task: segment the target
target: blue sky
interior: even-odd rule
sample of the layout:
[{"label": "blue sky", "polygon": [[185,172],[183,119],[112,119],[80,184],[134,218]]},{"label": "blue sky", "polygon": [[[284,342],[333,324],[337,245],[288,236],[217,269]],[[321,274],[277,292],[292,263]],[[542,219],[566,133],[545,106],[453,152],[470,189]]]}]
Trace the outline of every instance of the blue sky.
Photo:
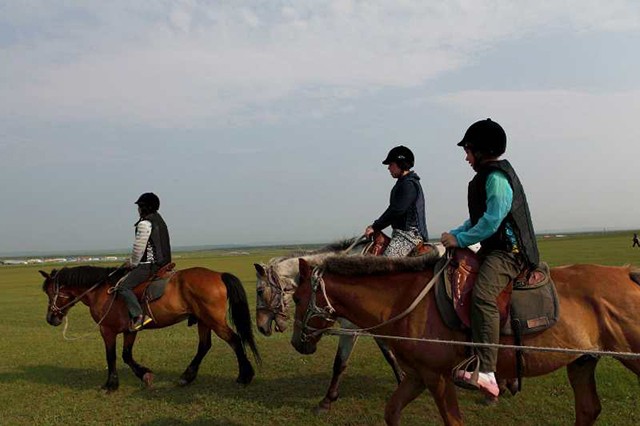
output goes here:
[{"label": "blue sky", "polygon": [[633,1],[271,1],[57,2],[0,0],[0,168],[4,182],[0,188],[0,253],[123,248],[130,245],[136,213],[133,202],[141,192],[152,191],[162,197],[161,211],[170,226],[174,245],[244,244],[278,242],[322,242],[358,234],[384,210],[393,181],[380,163],[390,148],[401,143],[413,149],[427,199],[427,220],[432,238],[462,222],[466,216],[466,184],[473,174],[456,144],[473,121],[489,117],[503,124],[509,139],[506,156],[517,169],[528,195],[536,230],[638,228],[637,175],[640,153],[640,58],[640,3]]}]

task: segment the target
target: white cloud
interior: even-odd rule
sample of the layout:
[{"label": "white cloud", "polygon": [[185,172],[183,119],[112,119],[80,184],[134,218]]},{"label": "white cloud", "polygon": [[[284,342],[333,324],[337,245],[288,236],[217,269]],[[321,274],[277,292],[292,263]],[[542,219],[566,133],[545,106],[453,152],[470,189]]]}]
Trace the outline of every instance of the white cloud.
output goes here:
[{"label": "white cloud", "polygon": [[232,2],[203,3],[191,1],[165,3],[83,2],[71,8],[48,2],[31,4],[13,3],[5,5],[0,23],[20,30],[21,38],[0,40],[0,113],[7,115],[28,115],[48,119],[94,119],[142,123],[155,126],[192,126],[201,123],[222,123],[248,116],[274,116],[272,102],[306,94],[341,91],[354,96],[384,87],[412,87],[470,62],[476,54],[507,38],[514,39],[533,32],[555,31],[636,30],[640,27],[637,1],[578,2],[446,1],[365,1],[344,1],[256,2],[254,8]]}]

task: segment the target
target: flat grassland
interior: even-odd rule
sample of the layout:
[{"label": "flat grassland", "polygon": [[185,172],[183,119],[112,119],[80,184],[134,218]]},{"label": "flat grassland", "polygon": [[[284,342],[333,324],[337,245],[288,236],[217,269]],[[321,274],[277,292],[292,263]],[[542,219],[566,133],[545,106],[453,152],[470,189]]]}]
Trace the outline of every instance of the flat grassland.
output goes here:
[{"label": "flat grassland", "polygon": [[[385,402],[396,386],[391,371],[370,339],[362,338],[355,350],[341,388],[341,396],[330,413],[315,417],[310,411],[323,396],[329,380],[338,338],[326,336],[321,342],[316,355],[301,356],[289,344],[291,330],[266,338],[256,333],[263,360],[253,383],[245,387],[236,384],[237,366],[231,349],[214,335],[213,348],[203,361],[198,378],[189,387],[177,387],[175,383],[196,352],[197,331],[183,323],[164,330],[140,332],[135,349],[136,359],[156,372],[155,389],[146,389],[119,358],[120,390],[107,396],[99,389],[106,379],[106,364],[102,340],[84,305],[73,308],[69,315],[69,335],[91,335],[75,342],[62,340],[62,327],[54,328],[45,323],[47,300],[41,289],[42,281],[37,266],[5,266],[0,268],[0,425],[96,424],[133,425],[362,425],[384,424],[383,411]],[[495,407],[484,406],[476,393],[459,390],[461,407],[467,424],[536,425],[568,425],[574,422],[572,393],[564,369],[548,376],[524,380],[523,391],[515,397],[504,396]],[[574,263],[595,263],[619,266],[626,264],[640,266],[640,249],[631,249],[631,233],[599,235],[581,235],[539,240],[542,257],[553,266]],[[637,378],[614,359],[604,358],[597,368],[597,382],[603,408],[598,425],[640,425],[640,391]],[[178,268],[202,266],[235,274],[244,282],[252,312],[255,306],[255,273],[252,264],[289,252],[290,249],[250,249],[248,255],[230,256],[222,252],[177,253]],[[424,393],[404,410],[403,425],[442,424],[429,394]]]}]

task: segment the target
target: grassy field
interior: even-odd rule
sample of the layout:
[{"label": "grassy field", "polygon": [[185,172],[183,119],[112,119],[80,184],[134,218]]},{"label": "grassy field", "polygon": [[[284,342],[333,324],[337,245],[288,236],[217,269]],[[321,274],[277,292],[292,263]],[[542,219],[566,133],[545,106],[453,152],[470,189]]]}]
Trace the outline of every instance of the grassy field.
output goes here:
[{"label": "grassy field", "polygon": [[[337,342],[336,337],[324,337],[315,355],[302,357],[289,345],[290,331],[267,338],[257,337],[263,360],[253,383],[246,387],[235,384],[237,369],[234,355],[224,342],[214,337],[214,346],[203,362],[198,379],[189,387],[179,388],[174,384],[195,353],[197,342],[196,330],[181,323],[171,328],[140,333],[135,349],[136,359],[156,372],[155,389],[144,389],[141,383],[119,358],[120,390],[107,396],[99,389],[106,379],[106,364],[102,341],[83,304],[75,307],[69,315],[71,335],[90,334],[86,339],[72,341],[62,340],[62,327],[54,328],[45,323],[47,300],[41,289],[42,281],[36,266],[5,266],[0,268],[0,425],[100,424],[165,425],[347,425],[383,424],[383,406],[396,385],[392,374],[371,340],[361,339],[355,351],[341,389],[342,396],[330,413],[317,417],[310,412],[326,391]],[[504,397],[493,408],[482,405],[477,393],[459,391],[462,410],[469,425],[565,425],[573,423],[573,399],[565,371],[561,370],[549,376],[525,380],[523,392],[514,397]],[[570,263],[631,264],[640,267],[640,249],[632,249],[630,233],[547,239],[540,241],[541,256],[553,266]],[[598,425],[640,425],[640,391],[636,377],[613,359],[603,359],[597,370],[598,387],[603,407]],[[225,256],[223,252],[178,253],[178,267],[202,266],[235,274],[242,280],[249,296],[252,312],[255,305],[255,276],[252,264],[287,251],[255,249],[245,256]],[[404,410],[404,425],[440,425],[440,418],[429,396],[425,393]]]}]

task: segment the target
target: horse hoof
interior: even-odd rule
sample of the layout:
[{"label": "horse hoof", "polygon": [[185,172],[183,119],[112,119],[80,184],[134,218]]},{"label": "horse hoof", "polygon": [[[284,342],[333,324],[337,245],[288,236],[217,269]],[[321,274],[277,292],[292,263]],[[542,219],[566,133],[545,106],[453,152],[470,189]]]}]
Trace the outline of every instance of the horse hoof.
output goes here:
[{"label": "horse hoof", "polygon": [[116,391],[117,389],[117,387],[116,387],[104,385],[99,389],[105,394],[110,394]]},{"label": "horse hoof", "polygon": [[330,412],[330,407],[322,406],[323,405],[318,405],[312,409],[313,414],[317,416],[320,416],[326,413]]},{"label": "horse hoof", "polygon": [[153,383],[154,377],[153,373],[149,372],[148,372],[143,375],[142,380],[146,388],[151,388],[153,387]]}]

